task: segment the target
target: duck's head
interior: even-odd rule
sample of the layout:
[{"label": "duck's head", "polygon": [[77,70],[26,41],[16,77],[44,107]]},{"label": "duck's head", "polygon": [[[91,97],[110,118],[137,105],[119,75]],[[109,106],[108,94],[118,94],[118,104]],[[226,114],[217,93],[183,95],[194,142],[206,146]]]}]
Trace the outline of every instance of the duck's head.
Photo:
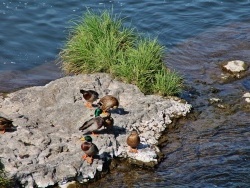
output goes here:
[{"label": "duck's head", "polygon": [[92,140],[92,137],[87,135],[87,136],[81,138],[80,140],[83,141],[90,142],[91,144]]},{"label": "duck's head", "polygon": [[94,113],[95,117],[101,116],[99,115],[103,112],[99,107],[97,108],[96,109]]},{"label": "duck's head", "polygon": [[138,132],[136,130],[132,130],[130,134],[133,135],[138,135]]}]

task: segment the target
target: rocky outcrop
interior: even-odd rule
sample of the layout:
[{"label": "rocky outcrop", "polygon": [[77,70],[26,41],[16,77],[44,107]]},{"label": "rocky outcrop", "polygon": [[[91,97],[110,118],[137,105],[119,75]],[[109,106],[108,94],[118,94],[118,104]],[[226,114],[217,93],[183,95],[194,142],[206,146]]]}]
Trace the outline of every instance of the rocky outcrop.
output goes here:
[{"label": "rocky outcrop", "polygon": [[[122,157],[129,158],[146,163],[157,164],[157,153],[159,149],[156,145],[159,138],[169,123],[171,123],[173,118],[178,118],[187,114],[190,110],[192,106],[177,98],[172,97],[167,99],[159,96],[149,95],[143,95],[136,86],[120,82],[112,79],[108,74],[100,74],[69,76],[51,82],[44,86],[39,86],[23,89],[7,95],[0,98],[0,116],[6,117],[12,120],[14,125],[17,126],[17,131],[10,132],[0,135],[0,159],[4,166],[10,177],[14,177],[27,187],[46,187],[68,179],[74,179],[80,182],[93,179],[98,171],[102,171],[105,163],[115,157]],[[94,109],[90,110],[83,105],[83,100],[79,89],[93,89],[97,91],[101,97],[107,94],[113,95],[119,99],[120,107],[111,113],[114,120],[114,126],[112,131],[101,129],[98,137],[93,137],[93,141],[99,149],[99,154],[91,165],[82,159],[83,152],[81,149],[81,143],[80,138],[84,135],[77,129],[86,121],[93,117],[94,113]],[[128,147],[126,143],[126,138],[132,129],[136,129],[139,133],[141,140],[137,153],[132,153],[128,152]]]}]

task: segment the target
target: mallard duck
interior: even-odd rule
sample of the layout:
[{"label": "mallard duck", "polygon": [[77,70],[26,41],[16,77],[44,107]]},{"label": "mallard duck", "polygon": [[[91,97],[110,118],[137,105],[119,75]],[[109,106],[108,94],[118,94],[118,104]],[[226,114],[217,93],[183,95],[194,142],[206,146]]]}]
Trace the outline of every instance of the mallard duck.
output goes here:
[{"label": "mallard duck", "polygon": [[118,108],[119,104],[119,102],[117,98],[111,95],[107,95],[103,97],[102,97],[97,104],[99,107],[103,112],[102,112],[103,114],[107,113],[110,109],[114,109]]},{"label": "mallard duck", "polygon": [[0,133],[3,134],[4,134],[6,130],[14,130],[17,128],[15,127],[14,127],[12,123],[14,121],[12,121],[0,116],[0,131],[1,129]]},{"label": "mallard duck", "polygon": [[93,132],[99,129],[103,126],[105,126],[107,128],[112,128],[113,124],[113,118],[112,118],[110,113],[102,114],[101,115],[102,110],[95,112],[95,116],[97,117],[91,118],[92,119],[86,121],[79,129],[80,131],[84,131],[85,129],[85,133],[92,132],[92,135],[96,136],[99,134],[96,134]]},{"label": "mallard duck", "polygon": [[92,107],[93,102],[97,100],[99,97],[99,95],[96,91],[92,90],[86,90],[80,89],[80,93],[83,94],[83,98],[86,100],[85,105],[87,108],[92,108],[93,106]]},{"label": "mallard duck", "polygon": [[140,138],[137,132],[138,131],[133,130],[129,136],[127,138],[127,143],[130,147],[130,150],[128,151],[135,153],[139,152],[137,150],[137,148],[140,143]]},{"label": "mallard duck", "polygon": [[93,162],[93,156],[98,154],[99,152],[98,148],[97,147],[93,142],[92,144],[92,140],[91,136],[86,136],[80,139],[80,140],[85,142],[81,144],[81,148],[84,152],[85,154],[81,157],[89,163],[92,164]]},{"label": "mallard duck", "polygon": [[80,131],[84,131],[85,129],[85,133],[92,132],[93,135],[97,135],[93,132],[99,129],[103,126],[104,122],[104,121],[103,117],[99,116],[96,117],[92,118],[84,123],[79,129]]}]

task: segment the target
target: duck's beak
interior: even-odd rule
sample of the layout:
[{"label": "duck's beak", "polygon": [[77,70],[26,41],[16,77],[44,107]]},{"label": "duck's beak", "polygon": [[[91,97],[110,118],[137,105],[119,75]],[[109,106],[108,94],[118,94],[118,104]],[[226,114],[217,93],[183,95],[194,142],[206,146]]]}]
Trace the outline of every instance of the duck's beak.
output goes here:
[{"label": "duck's beak", "polygon": [[84,141],[85,141],[85,138],[83,137],[79,140]]}]

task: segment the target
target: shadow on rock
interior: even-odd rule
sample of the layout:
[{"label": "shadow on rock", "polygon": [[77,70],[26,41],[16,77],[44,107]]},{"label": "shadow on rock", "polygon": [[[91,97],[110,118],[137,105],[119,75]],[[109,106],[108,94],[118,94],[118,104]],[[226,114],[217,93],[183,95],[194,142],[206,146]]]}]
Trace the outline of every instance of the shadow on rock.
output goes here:
[{"label": "shadow on rock", "polygon": [[141,143],[138,145],[138,149],[144,149],[150,147],[148,146],[150,145]]},{"label": "shadow on rock", "polygon": [[114,125],[112,129],[111,129],[113,133],[115,136],[116,138],[120,133],[120,135],[125,134],[126,134],[126,129],[122,127],[116,126]]},{"label": "shadow on rock", "polygon": [[129,113],[129,111],[125,111],[124,108],[117,108],[109,111],[112,113],[113,113],[121,115],[125,115]]}]

